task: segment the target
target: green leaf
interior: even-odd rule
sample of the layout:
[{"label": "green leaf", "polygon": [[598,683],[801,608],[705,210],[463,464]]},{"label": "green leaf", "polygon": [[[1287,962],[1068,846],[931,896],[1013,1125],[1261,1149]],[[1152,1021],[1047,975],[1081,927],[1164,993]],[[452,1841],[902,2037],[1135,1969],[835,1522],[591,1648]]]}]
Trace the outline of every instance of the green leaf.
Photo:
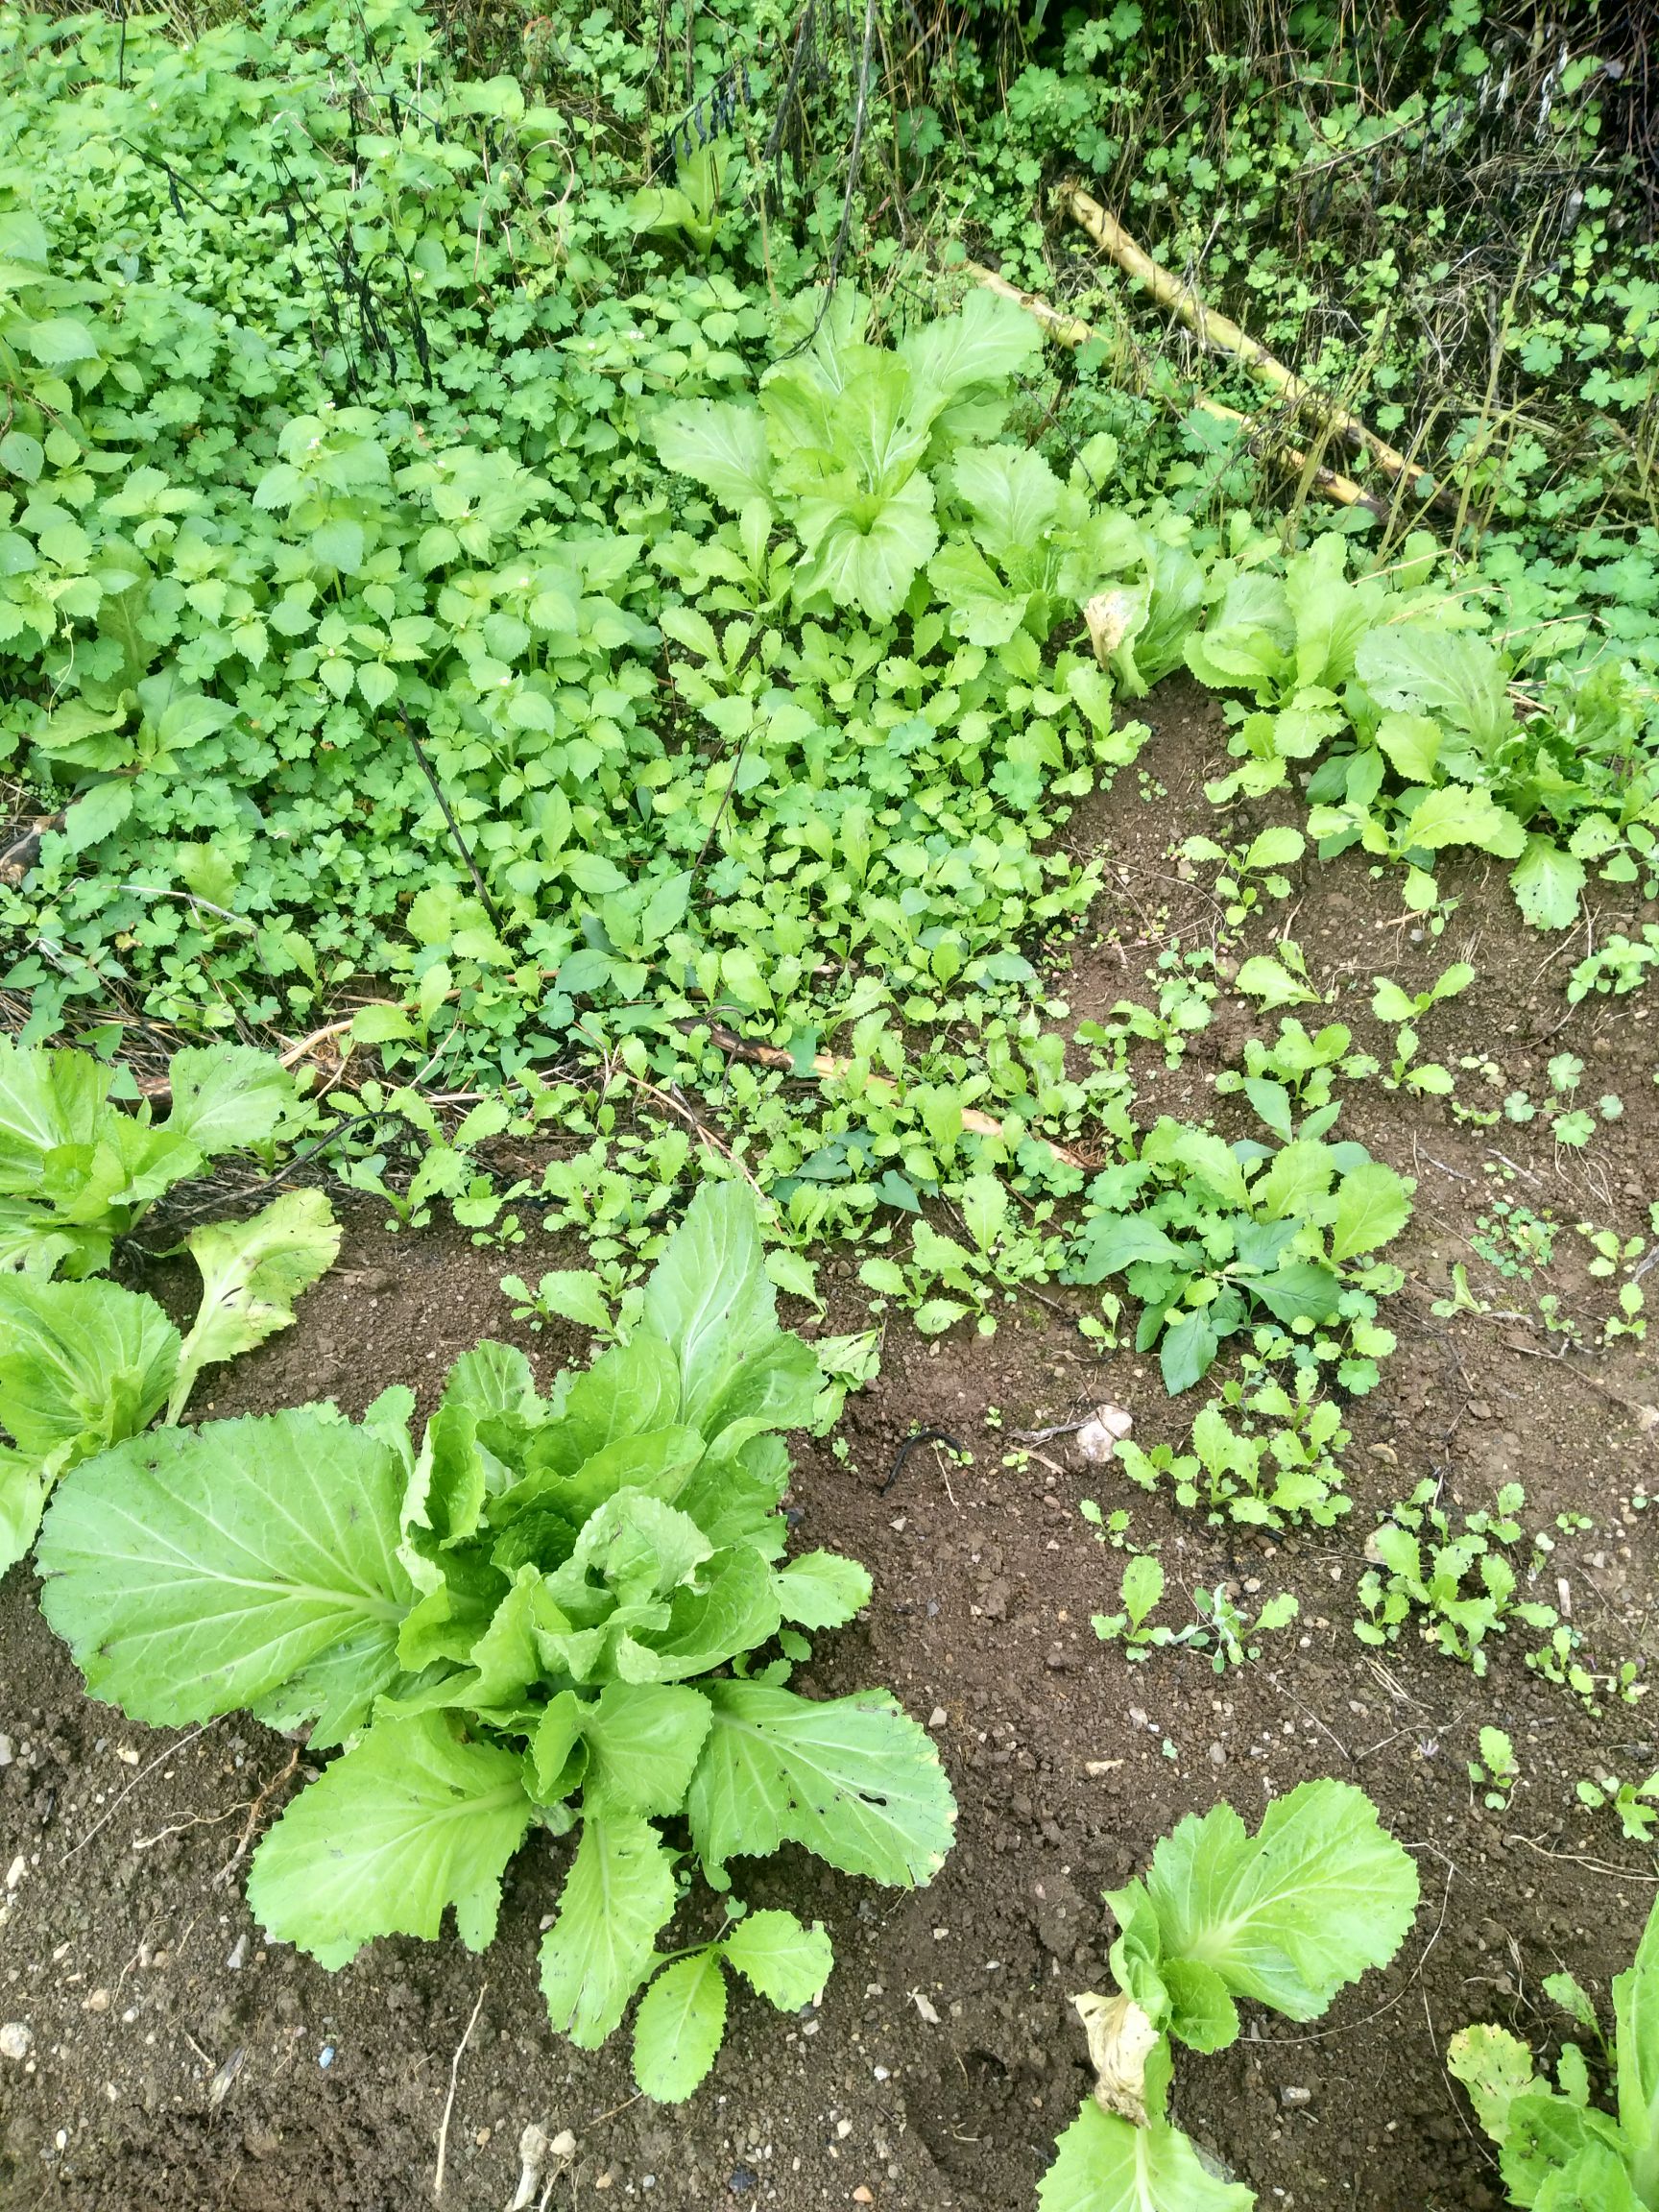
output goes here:
[{"label": "green leaf", "polygon": [[1257,2200],[1247,2187],[1219,2179],[1206,2169],[1189,2137],[1161,2120],[1140,2128],[1118,2115],[1106,2113],[1091,2099],[1057,2141],[1055,2158],[1038,2186],[1038,2212],[1250,2212]]},{"label": "green leaf", "polygon": [[405,1466],[395,1450],[369,1431],[309,1408],[136,1437],[72,1470],[60,1485],[47,1516],[38,1556],[46,1619],[70,1647],[92,1693],[154,1726],[207,1719],[263,1697],[335,1646],[367,1634],[374,1650],[389,1651],[415,1594],[397,1553]]},{"label": "green leaf", "polygon": [[1279,961],[1268,955],[1258,954],[1242,962],[1235,979],[1236,989],[1259,1000],[1265,1012],[1299,1004],[1319,1002],[1321,995],[1304,980],[1294,975]]},{"label": "green leaf", "polygon": [[168,1065],[173,1102],[165,1124],[171,1132],[183,1136],[207,1157],[259,1143],[271,1135],[295,1098],[293,1076],[270,1054],[239,1046],[216,1046],[179,1051]]},{"label": "green leaf", "polygon": [[875,1691],[819,1703],[757,1683],[716,1681],[706,1686],[715,1719],[689,1792],[687,1811],[697,1850],[711,1879],[718,1882],[727,1860],[737,1855],[766,1856],[786,1839],[799,1842],[833,1866],[892,1885],[925,1885],[939,1868],[953,1839],[956,1808],[933,1744],[886,1692]]},{"label": "green leaf", "polygon": [[1409,1195],[1402,1176],[1382,1163],[1368,1160],[1348,1170],[1337,1186],[1332,1238],[1332,1258],[1338,1262],[1379,1249],[1402,1231],[1411,1212]]},{"label": "green leaf", "polygon": [[633,2066],[635,2081],[643,2094],[661,2104],[685,2102],[706,2078],[719,2051],[726,2031],[727,1992],[718,1950],[710,1947],[666,1966],[658,1974],[639,2004],[635,2022]]},{"label": "green leaf", "polygon": [[751,402],[694,400],[672,402],[652,417],[646,428],[665,468],[694,478],[733,513],[770,497],[768,446],[764,418]]},{"label": "green leaf", "polygon": [[1560,846],[1553,837],[1544,834],[1528,836],[1525,853],[1509,876],[1510,886],[1525,921],[1534,927],[1560,929],[1572,926],[1577,917],[1579,899],[1587,878],[1584,863]]},{"label": "green leaf", "polygon": [[1159,1347],[1161,1372],[1167,1395],[1176,1396],[1198,1382],[1213,1363],[1219,1348],[1219,1336],[1205,1309],[1181,1313],[1166,1330]]},{"label": "green leaf", "polygon": [[21,1452],[42,1460],[60,1447],[73,1446],[79,1457],[136,1434],[146,1427],[167,1394],[179,1355],[179,1334],[153,1300],[105,1281],[48,1283],[28,1277],[0,1275],[0,1419]]},{"label": "green leaf", "polygon": [[1526,846],[1525,830],[1515,817],[1498,805],[1487,788],[1451,784],[1427,792],[1401,826],[1400,838],[1404,848],[1436,851],[1453,844],[1468,844],[1500,857],[1516,857]]},{"label": "green leaf", "polygon": [[584,1731],[590,1754],[584,1797],[586,1807],[646,1815],[668,1815],[682,1810],[693,1771],[710,1728],[711,1718],[708,1699],[696,1690],[667,1684],[620,1682],[608,1685],[584,1716]]},{"label": "green leaf", "polygon": [[813,1631],[832,1628],[850,1622],[870,1600],[873,1586],[868,1572],[856,1562],[828,1551],[820,1551],[799,1556],[778,1574],[775,1584],[783,1619]]},{"label": "green leaf", "polygon": [[629,2000],[650,1971],[656,1936],[672,1915],[678,1897],[672,1855],[648,1820],[633,1815],[586,1814],[575,1858],[562,1895],[558,1915],[541,1948],[541,1979],[553,2027],[584,2049],[597,2049],[617,2026]]},{"label": "green leaf", "polygon": [[270,1936],[298,1945],[332,1970],[348,1962],[367,1942],[389,1934],[438,1937],[446,1906],[454,1907],[457,1932],[469,1948],[481,1952],[494,1936],[503,1872],[524,1837],[532,1814],[516,1754],[458,1739],[445,1716],[435,1713],[377,1722],[292,1802],[254,1855],[247,1886],[251,1910]]},{"label": "green leaf", "polygon": [[47,1481],[37,1463],[27,1455],[0,1445],[0,1575],[27,1553],[38,1530],[47,1493]]},{"label": "green leaf", "polygon": [[806,1928],[788,1911],[768,1909],[751,1912],[731,1926],[721,1944],[727,1962],[745,1977],[757,1993],[781,2010],[794,2012],[819,2000],[833,1965],[831,1940],[819,1921]]},{"label": "green leaf", "polygon": [[1503,669],[1490,644],[1476,637],[1416,621],[1384,624],[1370,631],[1358,647],[1355,665],[1361,681],[1382,708],[1439,714],[1468,735],[1483,753],[1496,746],[1514,725]]},{"label": "green leaf", "polygon": [[703,1184],[645,1287],[643,1322],[672,1348],[679,1365],[682,1394],[680,1419],[695,1429],[744,1361],[757,1353],[776,1329],[776,1294],[765,1273],[757,1205],[748,1188],[734,1183]]},{"label": "green leaf", "polygon": [[178,1419],[203,1366],[233,1358],[293,1323],[293,1301],[321,1277],[337,1257],[342,1235],[324,1191],[307,1190],[283,1194],[250,1221],[216,1223],[193,1232],[185,1241],[203,1276],[203,1294],[197,1316],[183,1342],[169,1405],[169,1419]]},{"label": "green leaf", "polygon": [[1139,1897],[1148,1900],[1156,1915],[1164,1955],[1209,1966],[1232,1995],[1256,2000],[1300,2022],[1319,2016],[1341,1985],[1391,1959],[1410,1926],[1420,1893],[1416,1866],[1403,1848],[1382,1830],[1370,1800],[1353,1785],[1326,1780],[1306,1783],[1270,1804],[1255,1839],[1229,1804],[1183,1821],[1157,1845],[1147,1878],[1107,1899],[1121,1927],[1131,1922]]},{"label": "green leaf", "polygon": [[1509,2108],[1515,2099],[1546,2088],[1536,2073],[1532,2054],[1527,2045],[1508,2032],[1494,2026],[1476,2025],[1453,2034],[1447,2052],[1447,2068],[1464,2085],[1482,2129],[1501,2148],[1507,2140]]}]

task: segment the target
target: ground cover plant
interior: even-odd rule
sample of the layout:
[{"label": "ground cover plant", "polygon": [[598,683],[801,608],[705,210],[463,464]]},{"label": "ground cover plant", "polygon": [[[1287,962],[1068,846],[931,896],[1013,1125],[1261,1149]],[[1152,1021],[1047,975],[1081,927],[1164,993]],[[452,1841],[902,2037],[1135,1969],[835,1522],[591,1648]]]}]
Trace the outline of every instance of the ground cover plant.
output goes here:
[{"label": "ground cover plant", "polygon": [[[1029,2202],[1080,2091],[1058,1994],[1102,1974],[1083,1891],[1117,1885],[1118,2014],[1151,2045],[1149,2108],[1069,2129],[1042,2201],[1242,2204],[1251,2190],[1456,2212],[1481,2198],[1466,2118],[1439,2113],[1445,2032],[1484,1987],[1524,2005],[1539,1947],[1630,1939],[1625,1878],[1653,1833],[1647,1652],[1651,902],[1659,889],[1653,256],[1644,50],[1612,0],[1562,21],[1457,0],[1443,22],[1203,0],[1035,11],[504,10],[263,0],[204,17],[8,12],[0,36],[0,1562],[22,1555],[46,1506],[45,1601],[103,1699],[177,1733],[148,1756],[68,1684],[24,1565],[1,1588],[0,1923],[19,1945],[0,2025],[0,2192],[145,2192],[239,2194],[301,2126],[295,2188],[476,2195],[537,2104],[515,2202],[585,2188],[969,2206]],[[1405,2018],[1230,2039],[1225,1934],[1182,1902],[1269,1888],[1286,1849],[1359,1872],[1309,1934],[1297,1897],[1264,1908],[1309,2009],[1400,1940],[1416,1879],[1358,1791],[1310,1780],[1337,1752],[1447,1880]],[[183,1427],[200,1369],[283,1328],[337,1245],[321,1185],[350,1191],[349,1254],[296,1330],[213,1385],[236,1420]],[[283,1181],[235,1226],[184,1188],[238,1148]],[[204,1966],[214,1897],[252,1852],[252,1930]],[[1228,2046],[1166,2104],[1170,2037]],[[419,2071],[445,2036],[435,2176]],[[855,1909],[810,1856],[894,1890]],[[546,1852],[566,1867],[558,1912],[535,1930]],[[321,2101],[291,2093],[315,2013]],[[721,2068],[689,2126],[651,2118]]]},{"label": "ground cover plant", "polygon": [[[733,1862],[798,1843],[837,1868],[901,1887],[930,1881],[950,1846],[956,1809],[932,1744],[884,1691],[812,1701],[784,1686],[811,1633],[843,1624],[870,1599],[870,1577],[853,1561],[820,1551],[783,1561],[788,1453],[778,1432],[811,1421],[825,1382],[811,1348],[778,1327],[751,1193],[733,1185],[702,1190],[647,1284],[637,1326],[544,1400],[521,1353],[487,1342],[456,1363],[419,1446],[411,1433],[412,1393],[395,1384],[355,1426],[325,1406],[121,1443],[70,1470],[52,1503],[39,1553],[47,1617],[70,1645],[93,1694],[157,1726],[245,1709],[341,1753],[288,1808],[252,1857],[249,1899],[267,1935],[341,1968],[377,1936],[439,1936],[447,1911],[473,1951],[493,1938],[505,1869],[532,1829],[580,1835],[540,1963],[551,2023],[584,2049],[604,2043],[647,1983],[634,2031],[639,2087],[664,2102],[687,2097],[718,2055],[730,1966],[785,2012],[813,2001],[830,1970],[829,1936],[779,1909],[744,1914],[666,1955],[654,1946],[683,1901],[682,1855],[725,1897]],[[684,1855],[659,1823],[683,1815],[690,1846]]]}]

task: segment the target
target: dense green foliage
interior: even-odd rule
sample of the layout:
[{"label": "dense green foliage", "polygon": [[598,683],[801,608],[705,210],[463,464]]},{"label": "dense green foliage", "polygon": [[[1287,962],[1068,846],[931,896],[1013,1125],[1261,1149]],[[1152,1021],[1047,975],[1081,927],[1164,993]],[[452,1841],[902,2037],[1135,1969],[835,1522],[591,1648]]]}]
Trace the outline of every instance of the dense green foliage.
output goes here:
[{"label": "dense green foliage", "polygon": [[158,1726],[241,1709],[344,1752],[287,1810],[252,1858],[249,1898],[266,1932],[338,1968],[379,1935],[438,1936],[447,1908],[472,1949],[493,1939],[505,1867],[533,1827],[580,1837],[541,1960],[552,2023],[584,2048],[601,2044],[658,1969],[636,2029],[640,2087],[669,2101],[688,2095],[717,2055],[725,2013],[723,1960],[784,2010],[815,1999],[831,1964],[829,1938],[778,1911],[744,1918],[689,1950],[660,1957],[654,1942],[683,1902],[677,1850],[657,1823],[684,1814],[693,1861],[716,1891],[730,1890],[729,1862],[797,1843],[842,1870],[906,1887],[929,1881],[951,1845],[956,1810],[932,1743],[883,1691],[815,1702],[784,1687],[812,1632],[844,1624],[869,1600],[870,1578],[854,1562],[819,1551],[783,1563],[788,1453],[778,1432],[813,1421],[827,1382],[811,1346],[778,1329],[752,1195],[733,1186],[701,1191],[653,1274],[632,1334],[541,1398],[523,1354],[487,1342],[458,1360],[418,1448],[410,1431],[414,1393],[392,1387],[352,1426],[328,1405],[119,1443],[67,1474],[50,1508],[39,1552],[47,1617],[71,1645],[92,1693]]}]

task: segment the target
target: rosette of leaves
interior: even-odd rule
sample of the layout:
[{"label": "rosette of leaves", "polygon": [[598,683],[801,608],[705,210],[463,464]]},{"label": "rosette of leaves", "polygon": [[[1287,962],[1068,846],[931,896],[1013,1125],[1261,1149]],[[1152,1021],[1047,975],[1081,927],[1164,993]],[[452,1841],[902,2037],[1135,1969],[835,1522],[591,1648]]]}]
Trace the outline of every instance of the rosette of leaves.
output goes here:
[{"label": "rosette of leaves", "polygon": [[212,1158],[269,1139],[295,1094],[294,1078],[274,1057],[246,1046],[222,1045],[178,1052],[170,1063],[171,1107],[157,1123],[146,1100],[126,1111],[113,1095],[118,1071],[109,1064],[81,1050],[27,1048],[0,1041],[0,1270],[22,1267],[33,1274],[84,1278],[107,1266],[114,1239],[132,1230],[146,1209],[173,1186],[202,1172]]},{"label": "rosette of leaves", "polygon": [[1088,2034],[1096,2090],[1057,2144],[1057,2157],[1039,2187],[1039,2212],[1250,2212],[1254,2191],[1226,2177],[1166,2116],[1175,2042],[1205,2054],[1228,2047],[1240,2034],[1239,2001],[1258,2003],[1298,2023],[1318,2018],[1344,1985],[1392,1959],[1408,1932],[1420,1896],[1417,1870],[1407,1851],[1380,1826],[1374,1806],[1359,1789],[1332,1779],[1305,1783],[1269,1806],[1254,1837],[1230,1804],[1186,1819],[1157,1844],[1147,1876],[1106,1897],[1119,1929],[1109,1957],[1118,1992],[1073,1999]]},{"label": "rosette of leaves", "polygon": [[1393,1350],[1392,1335],[1374,1325],[1375,1294],[1398,1287],[1398,1269],[1354,1264],[1396,1237],[1411,1213],[1407,1181],[1358,1143],[1303,1136],[1274,1149],[1250,1139],[1228,1144],[1219,1135],[1164,1117],[1144,1135],[1137,1155],[1106,1168],[1088,1188],[1091,1214],[1084,1220],[1065,1279],[1094,1285],[1119,1273],[1142,1307],[1136,1349],[1159,1347],[1162,1374],[1171,1396],[1190,1386],[1210,1368],[1223,1340],[1264,1317],[1302,1334],[1346,1327],[1351,1351],[1339,1377],[1348,1387],[1367,1387],[1376,1379],[1372,1357]]},{"label": "rosette of leaves", "polygon": [[472,1949],[493,1937],[505,1868],[534,1828],[577,1838],[541,1966],[552,2024],[585,2049],[605,2041],[643,1984],[634,2058],[641,2088],[665,2101],[689,2095],[720,2047],[727,1965],[785,2009],[815,1997],[831,1964],[828,1937],[781,1911],[747,1914],[671,1957],[655,1946],[699,1872],[724,1894],[731,1862],[797,1842],[839,1869],[902,1887],[930,1881],[953,1840],[954,1802],[931,1743],[883,1690],[815,1701],[785,1687],[809,1632],[845,1623],[869,1599],[869,1577],[855,1563],[820,1551],[784,1562],[788,1453],[778,1432],[811,1420],[823,1382],[812,1348],[778,1329],[753,1197],[730,1185],[701,1191],[647,1285],[637,1327],[585,1372],[564,1374],[544,1400],[521,1353],[487,1342],[458,1360],[419,1445],[410,1433],[411,1392],[389,1389],[355,1425],[323,1406],[134,1440],[75,1469],[58,1489],[39,1549],[45,1609],[98,1695],[158,1726],[240,1709],[342,1754],[290,1806],[253,1857],[249,1900],[266,1932],[338,1969],[381,1935],[439,1936],[446,1910]]},{"label": "rosette of leaves", "polygon": [[[699,482],[725,510],[743,517],[756,509],[790,529],[800,543],[792,585],[797,610],[824,616],[854,608],[876,622],[892,621],[939,543],[934,473],[963,446],[988,445],[999,435],[1010,404],[1012,376],[1041,349],[1041,332],[1020,308],[986,292],[973,292],[956,314],[921,325],[890,348],[869,342],[870,304],[850,288],[836,292],[805,348],[769,370],[753,399],[672,401],[656,415],[650,429],[665,466]],[[998,516],[1009,498],[987,484],[981,489]],[[996,596],[1003,585],[986,570]]]},{"label": "rosette of leaves", "polygon": [[285,1193],[249,1221],[206,1224],[185,1239],[204,1282],[197,1314],[183,1337],[154,1299],[106,1281],[51,1281],[23,1273],[0,1274],[0,1428],[12,1441],[0,1444],[0,1574],[24,1555],[34,1539],[52,1485],[73,1465],[143,1431],[163,1407],[168,1424],[178,1423],[204,1366],[233,1358],[292,1323],[294,1300],[324,1274],[337,1255],[341,1233],[322,1191]]}]

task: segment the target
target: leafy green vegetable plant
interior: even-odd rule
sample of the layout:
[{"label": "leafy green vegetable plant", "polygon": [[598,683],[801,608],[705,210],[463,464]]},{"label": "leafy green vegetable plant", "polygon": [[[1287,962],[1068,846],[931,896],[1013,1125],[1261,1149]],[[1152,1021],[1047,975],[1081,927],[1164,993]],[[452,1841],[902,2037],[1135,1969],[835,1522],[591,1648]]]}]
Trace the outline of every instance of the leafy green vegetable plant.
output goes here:
[{"label": "leafy green vegetable plant", "polygon": [[[1376,1296],[1398,1286],[1398,1271],[1382,1264],[1356,1265],[1400,1233],[1411,1210],[1407,1185],[1357,1143],[1300,1138],[1273,1151],[1249,1140],[1230,1145],[1218,1135],[1165,1117],[1087,1188],[1089,1206],[1068,1271],[1069,1280],[1091,1284],[1120,1273],[1142,1307],[1136,1348],[1159,1344],[1161,1370],[1170,1395],[1191,1386],[1210,1367],[1223,1340],[1265,1315],[1334,1358],[1343,1324],[1369,1331]],[[1360,1357],[1393,1346],[1385,1331],[1365,1337]]]},{"label": "leafy green vegetable plant", "polygon": [[1452,2037],[1446,2063],[1467,2090],[1478,2120],[1498,2150],[1500,2170],[1511,2203],[1544,2212],[1653,2212],[1659,2205],[1659,2065],[1651,2026],[1659,1989],[1659,1910],[1654,1905],[1631,1966],[1613,1980],[1614,2034],[1610,2044],[1601,2034],[1590,1998],[1570,1975],[1551,1975],[1544,1988],[1589,2034],[1608,2077],[1611,2111],[1591,2103],[1590,2061],[1581,2043],[1566,2041],[1556,2064],[1554,2084],[1538,2070],[1531,2049],[1509,2031],[1490,2024],[1466,2027]]},{"label": "leafy green vegetable plant", "polygon": [[211,1159],[268,1141],[295,1098],[294,1078],[272,1057],[250,1047],[222,1045],[180,1051],[170,1063],[171,1105],[165,1119],[156,1123],[145,1100],[129,1113],[116,1100],[117,1070],[84,1051],[33,1049],[0,1039],[0,1270],[22,1267],[35,1275],[84,1278],[106,1267],[114,1239],[131,1232],[149,1206],[178,1183],[202,1173]]},{"label": "leafy green vegetable plant", "polygon": [[0,1273],[0,1427],[12,1436],[10,1448],[0,1443],[0,1573],[28,1551],[55,1481],[79,1462],[140,1433],[163,1407],[168,1425],[179,1422],[203,1367],[235,1358],[293,1322],[293,1301],[324,1273],[337,1256],[341,1237],[326,1197],[317,1190],[285,1193],[250,1220],[199,1227],[185,1240],[203,1280],[198,1313],[182,1338],[155,1300],[104,1280],[53,1281],[26,1272]]},{"label": "leafy green vegetable plant", "polygon": [[[480,1950],[493,1937],[504,1869],[532,1828],[579,1836],[540,1964],[552,2025],[586,2049],[603,2043],[648,1982],[636,2031],[636,2078],[651,2096],[687,2096],[719,2049],[728,1964],[786,2009],[815,1995],[830,1966],[828,1939],[782,1912],[755,1913],[668,1955],[655,1941],[685,1899],[683,1856],[724,1896],[732,1861],[797,1842],[841,1869],[902,1887],[929,1881],[953,1840],[954,1803],[931,1743],[885,1692],[814,1701],[784,1687],[810,1633],[849,1622],[870,1596],[864,1570],[826,1551],[783,1562],[788,1454],[778,1433],[812,1418],[824,1382],[811,1347],[778,1329],[752,1193],[734,1182],[702,1190],[646,1286],[637,1328],[543,1399],[521,1353],[487,1342],[459,1359],[419,1444],[411,1434],[412,1393],[392,1387],[355,1426],[325,1406],[130,1440],[71,1470],[50,1505],[39,1552],[47,1618],[71,1646],[92,1693],[158,1726],[248,1707],[272,1726],[307,1729],[313,1752],[345,1745],[257,1848],[249,1899],[265,1931],[337,1969],[384,1934],[438,1935],[448,1908],[464,1942]],[[683,1815],[689,1854],[660,1824]]]},{"label": "leafy green vegetable plant", "polygon": [[1156,1846],[1147,1876],[1106,1897],[1119,1929],[1109,1955],[1118,1994],[1077,1998],[1097,2077],[1096,2091],[1063,2135],[1039,2190],[1040,2212],[1248,2212],[1257,2200],[1249,2187],[1217,2177],[1166,2113],[1176,2042],[1204,2053],[1227,2048],[1240,2034],[1239,2000],[1258,2003],[1298,2023],[1320,2017],[1342,1986],[1393,1959],[1410,1928],[1420,1893],[1416,1868],[1405,1849],[1380,1827],[1375,1810],[1360,1790],[1337,1781],[1311,1781],[1270,1804],[1255,1837],[1228,1803],[1184,1820]]}]

